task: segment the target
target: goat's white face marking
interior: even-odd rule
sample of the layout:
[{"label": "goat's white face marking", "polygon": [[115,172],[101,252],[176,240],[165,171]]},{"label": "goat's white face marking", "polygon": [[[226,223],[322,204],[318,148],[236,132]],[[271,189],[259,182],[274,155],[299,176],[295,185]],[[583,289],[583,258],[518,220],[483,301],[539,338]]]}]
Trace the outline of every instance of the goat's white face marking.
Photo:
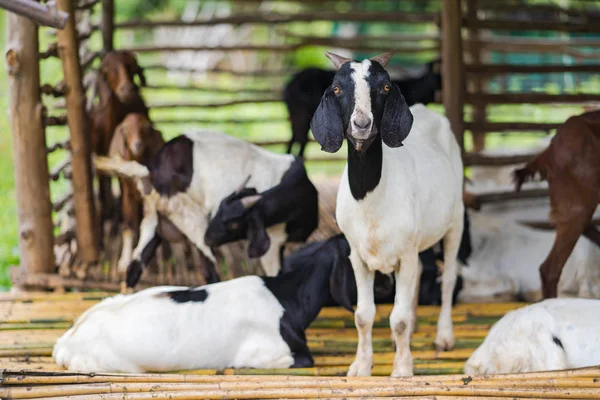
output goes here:
[{"label": "goat's white face marking", "polygon": [[350,67],[353,71],[351,75],[355,86],[354,90],[355,104],[348,129],[349,133],[355,138],[360,140],[364,140],[370,137],[373,121],[373,117],[371,103],[370,88],[367,79],[369,77],[371,64],[370,60],[366,59],[361,62],[352,62]]}]

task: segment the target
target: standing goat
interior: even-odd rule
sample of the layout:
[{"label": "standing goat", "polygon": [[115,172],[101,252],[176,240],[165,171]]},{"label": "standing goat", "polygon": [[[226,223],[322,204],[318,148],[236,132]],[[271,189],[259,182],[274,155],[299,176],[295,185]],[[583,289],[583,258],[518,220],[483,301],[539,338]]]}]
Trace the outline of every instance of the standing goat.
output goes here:
[{"label": "standing goat", "polygon": [[[334,71],[311,67],[297,73],[284,88],[284,100],[286,104],[292,129],[292,135],[286,152],[290,154],[294,143],[300,143],[298,156],[302,157],[307,143],[311,120],[324,92],[331,84],[336,72]],[[441,89],[441,75],[434,72],[436,61],[426,63],[424,75],[414,78],[407,78],[393,81],[400,89],[404,96],[406,103],[410,106],[417,103],[427,104],[434,101],[436,92]]]},{"label": "standing goat", "polygon": [[333,299],[340,304],[348,304],[347,296],[346,275],[352,273],[347,269],[339,269],[339,264],[332,263],[325,265],[316,265],[274,277],[246,276],[227,281],[195,288],[165,286],[149,288],[130,295],[119,295],[106,299],[84,312],[54,346],[53,357],[57,364],[71,370],[94,372],[127,372],[131,373],[181,370],[186,369],[263,368],[313,367],[314,362],[306,342],[305,331],[324,305]]},{"label": "standing goat", "polygon": [[[244,183],[262,192],[280,183],[282,178],[294,163],[295,156],[275,154],[243,140],[219,132],[199,131],[179,136],[166,143],[146,168],[138,163],[112,159],[96,159],[96,168],[139,179],[137,188],[143,192],[144,202],[144,216],[140,229],[140,238],[133,254],[133,260],[127,271],[127,283],[130,288],[136,284],[145,266],[144,252],[151,252],[156,246],[157,229],[160,214],[167,218],[180,230],[215,264],[216,260],[209,246],[205,244],[204,239],[210,216],[215,214],[222,200]],[[271,243],[265,254],[258,252],[250,255],[260,256],[263,268],[267,276],[276,276],[280,269],[280,247],[287,240],[284,224],[277,224],[265,229]]]},{"label": "standing goat", "polygon": [[464,206],[462,200],[463,168],[460,149],[446,118],[419,104],[409,108],[397,85],[393,83],[384,67],[394,53],[388,53],[358,62],[330,53],[325,53],[337,69],[332,85],[325,92],[311,123],[312,132],[324,151],[333,153],[339,150],[345,138],[348,142],[348,160],[342,176],[337,196],[336,215],[339,226],[350,244],[350,257],[357,285],[357,305],[355,321],[358,332],[358,345],[356,357],[348,372],[349,376],[370,375],[373,362],[371,337],[375,311],[373,294],[374,272],[396,273],[396,294],[390,321],[396,352],[392,376],[408,376],[413,374],[413,363],[410,348],[411,331],[414,324],[416,299],[420,273],[418,252],[430,247],[443,238],[445,265],[442,278],[442,303],[435,343],[439,350],[451,349],[454,344],[451,303],[457,275],[457,255],[463,229]]},{"label": "standing goat", "polygon": [[[109,156],[131,161],[135,161],[143,165],[147,166],[150,159],[155,156],[165,143],[161,133],[155,129],[146,115],[139,113],[129,113],[116,129],[110,145]],[[122,234],[123,238],[121,256],[118,262],[118,271],[124,273],[131,260],[133,245],[134,235],[138,230],[143,214],[143,207],[142,198],[133,179],[122,177],[119,180],[121,191],[121,200],[122,216],[125,227]]]},{"label": "standing goat", "polygon": [[600,111],[594,111],[571,117],[559,127],[548,148],[522,168],[514,171],[516,192],[520,190],[522,184],[539,173],[543,179],[548,181],[551,208],[550,218],[556,226],[556,237],[550,253],[540,266],[540,272],[542,283],[543,298],[552,298],[557,296],[557,287],[563,267],[581,234],[583,234],[600,246],[600,233],[590,222],[600,199]]},{"label": "standing goat", "polygon": [[[211,220],[205,234],[205,243],[212,248],[228,243],[243,239],[249,239],[248,252],[250,258],[256,258],[267,252],[271,245],[269,237],[266,233],[266,228],[280,224],[284,224],[285,233],[280,234],[286,242],[305,242],[318,225],[318,194],[317,190],[308,177],[304,164],[301,159],[296,159],[282,177],[280,183],[264,192],[258,194],[255,188],[246,188],[239,190],[225,198],[220,204],[215,216]],[[280,247],[279,254],[283,254],[283,243],[274,243]]]},{"label": "standing goat", "polygon": [[[128,113],[140,113],[148,117],[148,110],[140,94],[139,89],[134,80],[134,76],[138,74],[141,87],[146,84],[142,68],[138,64],[134,54],[128,51],[110,51],[104,55],[98,73],[97,86],[99,97],[99,102],[91,112],[91,134],[92,152],[101,156],[108,155],[111,142],[116,128],[124,119]],[[101,223],[107,222],[113,215],[113,198],[111,188],[111,178],[107,176],[99,176],[99,196],[101,212]]]}]

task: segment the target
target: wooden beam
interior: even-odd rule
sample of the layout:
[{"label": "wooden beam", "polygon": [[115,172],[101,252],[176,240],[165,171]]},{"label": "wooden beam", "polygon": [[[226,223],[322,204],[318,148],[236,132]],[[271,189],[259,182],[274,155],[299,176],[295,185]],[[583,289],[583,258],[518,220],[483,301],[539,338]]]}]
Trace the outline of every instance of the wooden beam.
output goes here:
[{"label": "wooden beam", "polygon": [[536,154],[528,154],[508,156],[495,156],[485,155],[478,153],[466,153],[464,156],[464,165],[467,166],[475,165],[480,166],[501,166],[518,164],[527,162],[531,160]]},{"label": "wooden beam", "polygon": [[[487,106],[484,102],[473,104],[471,111],[471,119],[475,122],[471,130],[473,146],[474,151],[479,152],[485,148],[486,131],[479,127],[487,121]],[[478,29],[470,28],[468,31],[468,41],[465,42],[470,58],[470,62],[476,65],[481,64],[482,57],[481,44],[481,40]],[[470,89],[477,93],[483,93],[485,84],[484,78],[480,76],[475,76],[468,81],[472,88]],[[478,0],[467,0],[467,17],[469,21],[477,18]]]},{"label": "wooden beam", "polygon": [[483,122],[479,123],[473,122],[465,122],[465,129],[467,130],[478,129],[479,131],[488,132],[518,131],[536,131],[547,132],[556,128],[562,123],[543,123],[521,122]]},{"label": "wooden beam", "polygon": [[0,7],[17,14],[25,17],[33,21],[39,25],[53,27],[57,29],[63,29],[67,22],[68,14],[57,10],[49,4],[43,5],[36,1],[28,0],[0,0]]},{"label": "wooden beam", "polygon": [[548,189],[531,189],[529,190],[522,190],[519,192],[500,192],[480,194],[477,195],[477,199],[480,204],[486,204],[502,202],[512,200],[525,199],[542,198],[548,196]]},{"label": "wooden beam", "polygon": [[82,77],[74,19],[75,13],[72,0],[58,0],[58,7],[72,16],[63,30],[58,32],[57,36],[64,79],[67,88],[65,97],[67,110],[70,137],[72,182],[74,197],[73,201],[74,205],[76,223],[75,228],[78,247],[78,256],[83,262],[90,263],[98,259],[100,242],[96,222],[96,215],[94,203],[91,161],[91,145],[89,141],[89,122],[85,108],[86,99],[82,83]]},{"label": "wooden beam", "polygon": [[570,22],[546,21],[521,21],[509,19],[498,19],[500,18],[492,20],[480,20],[469,22],[465,21],[465,26],[472,28],[492,30],[505,30],[528,31],[557,31],[575,33],[600,33],[600,24],[596,23],[590,23],[582,24]]},{"label": "wooden beam", "polygon": [[463,133],[463,111],[465,99],[465,80],[462,44],[461,26],[462,20],[461,0],[447,0],[442,2],[442,7],[441,11],[442,19],[442,85],[443,89],[442,96],[446,115],[450,121],[452,129],[457,138],[460,147],[464,152]]},{"label": "wooden beam", "polygon": [[12,13],[7,13],[7,30],[5,59],[8,75],[9,118],[12,136],[13,158],[19,237],[20,264],[23,273],[54,272],[55,260],[53,250],[53,226],[51,212],[48,163],[46,153],[46,140],[43,122],[44,108],[41,101],[38,51],[39,47],[37,26],[31,19]]},{"label": "wooden beam", "polygon": [[491,94],[481,94],[469,93],[466,97],[468,103],[486,102],[490,104],[523,104],[530,103],[537,104],[566,103],[583,103],[587,102],[600,101],[600,94],[559,94],[557,95],[541,93],[513,93]]},{"label": "wooden beam", "polygon": [[102,17],[101,26],[103,41],[103,49],[105,53],[114,49],[114,15],[114,0],[102,0]]},{"label": "wooden beam", "polygon": [[329,11],[311,11],[292,14],[272,13],[241,13],[223,17],[213,18],[205,20],[184,21],[180,20],[148,21],[128,21],[116,24],[116,27],[120,29],[130,29],[166,27],[212,26],[222,24],[231,24],[235,25],[248,23],[265,24],[272,25],[296,22],[331,21],[364,22],[420,23],[434,23],[438,17],[438,13],[416,13],[394,12],[364,11],[352,11],[344,13]]},{"label": "wooden beam", "polygon": [[475,74],[491,76],[491,75],[508,74],[506,73],[515,74],[519,73],[524,74],[537,74],[560,73],[600,73],[600,64],[592,65],[587,64],[583,65],[523,65],[501,64],[483,64],[481,65],[466,65],[466,72],[469,74]]}]

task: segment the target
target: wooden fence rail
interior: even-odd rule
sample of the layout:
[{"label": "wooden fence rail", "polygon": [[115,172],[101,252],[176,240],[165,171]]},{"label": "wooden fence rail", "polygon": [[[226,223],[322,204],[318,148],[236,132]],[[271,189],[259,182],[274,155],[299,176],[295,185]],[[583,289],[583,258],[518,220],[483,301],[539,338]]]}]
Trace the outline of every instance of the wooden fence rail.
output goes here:
[{"label": "wooden fence rail", "polygon": [[28,18],[34,21],[39,25],[48,26],[59,29],[63,29],[65,26],[68,18],[68,14],[58,10],[54,7],[48,5],[44,5],[34,1],[28,0],[0,0],[0,7],[17,14]]}]

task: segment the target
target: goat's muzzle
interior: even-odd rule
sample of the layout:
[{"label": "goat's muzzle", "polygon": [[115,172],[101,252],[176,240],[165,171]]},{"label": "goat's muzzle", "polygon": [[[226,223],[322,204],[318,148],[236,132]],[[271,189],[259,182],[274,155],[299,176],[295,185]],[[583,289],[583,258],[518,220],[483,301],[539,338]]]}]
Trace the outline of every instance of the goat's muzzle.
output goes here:
[{"label": "goat's muzzle", "polygon": [[375,134],[372,134],[366,138],[358,138],[354,136],[351,134],[348,135],[348,138],[351,143],[357,152],[363,152],[367,151],[370,146],[373,142],[377,136],[376,132]]}]

